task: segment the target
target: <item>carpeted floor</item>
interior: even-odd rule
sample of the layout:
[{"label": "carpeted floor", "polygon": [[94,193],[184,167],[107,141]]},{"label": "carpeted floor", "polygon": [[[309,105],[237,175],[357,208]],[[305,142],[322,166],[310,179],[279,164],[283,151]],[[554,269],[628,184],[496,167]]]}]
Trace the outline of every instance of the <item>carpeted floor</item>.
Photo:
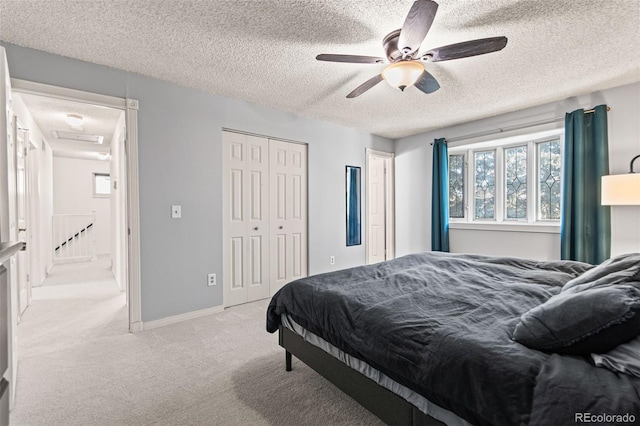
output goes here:
[{"label": "carpeted floor", "polygon": [[11,426],[63,425],[381,425],[378,419],[313,371],[294,358],[293,372],[284,371],[284,351],[277,345],[277,336],[265,332],[265,312],[268,300],[230,308],[221,313],[135,334],[128,333],[124,294],[119,292],[106,261],[99,262],[55,266],[44,286],[33,290],[33,304],[26,311],[19,326],[19,366],[15,407],[11,414]]}]

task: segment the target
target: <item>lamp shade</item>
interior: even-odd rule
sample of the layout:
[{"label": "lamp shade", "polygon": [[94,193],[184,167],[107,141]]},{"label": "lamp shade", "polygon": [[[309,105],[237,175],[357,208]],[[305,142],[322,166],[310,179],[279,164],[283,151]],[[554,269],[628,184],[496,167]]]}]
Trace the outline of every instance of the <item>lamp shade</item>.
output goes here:
[{"label": "lamp shade", "polygon": [[402,90],[413,85],[422,74],[424,70],[424,66],[420,63],[416,61],[401,61],[389,65],[382,73],[383,78],[393,87],[398,88]]},{"label": "lamp shade", "polygon": [[602,176],[601,185],[601,205],[640,205],[640,173],[629,173],[626,174]]}]

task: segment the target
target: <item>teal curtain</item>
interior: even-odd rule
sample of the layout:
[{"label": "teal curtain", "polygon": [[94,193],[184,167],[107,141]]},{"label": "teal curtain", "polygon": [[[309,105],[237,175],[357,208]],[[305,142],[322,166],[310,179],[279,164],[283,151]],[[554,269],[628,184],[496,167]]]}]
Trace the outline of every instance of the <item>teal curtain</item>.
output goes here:
[{"label": "teal curtain", "polygon": [[575,260],[594,264],[598,264],[610,257],[611,234],[610,227],[610,206],[601,206],[601,176],[609,174],[607,116],[606,105],[596,106],[594,113],[586,113],[581,109],[565,115],[565,145],[563,171],[563,186],[561,228],[561,259],[566,260]]},{"label": "teal curtain", "polygon": [[449,211],[448,188],[448,151],[445,138],[434,139],[433,148],[432,181],[432,218],[431,235],[432,251],[438,251],[449,252]]}]

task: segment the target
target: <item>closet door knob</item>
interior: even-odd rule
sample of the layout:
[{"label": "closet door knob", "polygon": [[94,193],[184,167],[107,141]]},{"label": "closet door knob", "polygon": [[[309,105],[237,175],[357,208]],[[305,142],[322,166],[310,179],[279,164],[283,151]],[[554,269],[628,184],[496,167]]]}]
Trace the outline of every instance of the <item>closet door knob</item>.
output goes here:
[{"label": "closet door knob", "polygon": [[257,231],[258,231],[259,228],[258,227],[254,227],[254,230]]},{"label": "closet door knob", "polygon": [[282,229],[283,229],[283,226],[280,226],[277,228]]}]

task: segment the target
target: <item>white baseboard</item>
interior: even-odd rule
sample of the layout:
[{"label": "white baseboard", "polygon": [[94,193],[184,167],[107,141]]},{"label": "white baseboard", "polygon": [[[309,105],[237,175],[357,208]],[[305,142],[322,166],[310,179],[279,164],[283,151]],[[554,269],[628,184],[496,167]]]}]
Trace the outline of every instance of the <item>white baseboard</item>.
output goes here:
[{"label": "white baseboard", "polygon": [[130,324],[130,332],[133,333],[143,331],[143,323],[141,322],[135,322]]},{"label": "white baseboard", "polygon": [[176,323],[209,315],[222,312],[225,308],[221,305],[214,307],[190,312],[173,316],[163,318],[156,320],[145,322],[140,322],[141,326],[141,330],[148,330],[160,327],[167,325]]}]

